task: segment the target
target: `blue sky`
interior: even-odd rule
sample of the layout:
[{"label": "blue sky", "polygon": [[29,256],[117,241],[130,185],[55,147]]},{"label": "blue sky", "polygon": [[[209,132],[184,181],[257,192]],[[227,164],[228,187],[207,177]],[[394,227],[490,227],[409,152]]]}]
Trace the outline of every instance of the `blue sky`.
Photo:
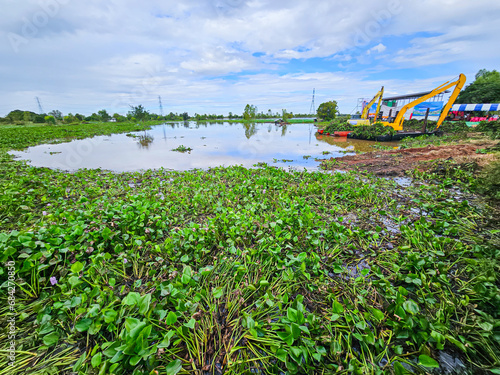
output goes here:
[{"label": "blue sky", "polygon": [[111,112],[126,113],[130,105],[142,104],[152,112],[159,113],[158,96],[162,97],[164,112],[215,113],[242,113],[246,103],[257,105],[259,110],[309,112],[313,89],[317,90],[315,104],[337,99],[342,113],[354,112],[358,98],[371,98],[383,84],[387,96],[429,90],[463,72],[471,83],[478,69],[499,69],[500,2],[490,0],[462,0],[422,1],[384,0],[375,2],[362,0],[341,1],[323,0],[308,3],[301,0],[185,0],[181,2],[166,0],[90,0],[83,2],[72,0],[3,0],[0,22],[0,116],[14,109],[39,111],[34,97],[39,97],[46,112],[57,108],[63,112],[90,114],[104,108]]}]

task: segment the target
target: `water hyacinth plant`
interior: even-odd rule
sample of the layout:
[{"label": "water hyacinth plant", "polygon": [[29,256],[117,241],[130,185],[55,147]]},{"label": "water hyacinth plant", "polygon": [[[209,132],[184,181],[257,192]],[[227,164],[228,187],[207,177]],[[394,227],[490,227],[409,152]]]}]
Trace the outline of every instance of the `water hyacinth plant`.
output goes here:
[{"label": "water hyacinth plant", "polygon": [[[0,357],[0,373],[91,374],[231,374],[252,373],[273,374],[340,373],[363,374],[422,374],[446,369],[441,357],[445,354],[472,374],[500,369],[500,297],[498,280],[500,239],[495,208],[473,196],[467,178],[440,180],[440,176],[418,176],[410,186],[402,187],[394,181],[354,172],[330,174],[289,171],[264,165],[254,169],[235,167],[179,172],[160,170],[116,174],[100,170],[82,170],[72,173],[32,167],[11,160],[4,151],[1,157],[0,234],[1,326],[9,320],[7,261],[15,264],[16,367],[9,367],[6,356]],[[7,351],[11,343],[4,334],[0,339],[0,350]]]}]

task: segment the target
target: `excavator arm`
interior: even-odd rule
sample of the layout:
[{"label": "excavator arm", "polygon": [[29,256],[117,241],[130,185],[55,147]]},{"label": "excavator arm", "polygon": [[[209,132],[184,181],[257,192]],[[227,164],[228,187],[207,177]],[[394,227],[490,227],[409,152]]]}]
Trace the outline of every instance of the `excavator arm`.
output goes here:
[{"label": "excavator arm", "polygon": [[371,107],[375,102],[378,98],[378,103],[376,112],[376,116],[378,115],[380,108],[384,91],[384,86],[382,86],[381,90],[375,95],[371,101],[367,104],[363,110],[361,117],[361,119],[368,119],[368,117],[369,111]]},{"label": "excavator arm", "polygon": [[451,87],[456,86],[452,93],[448,101],[442,111],[440,116],[438,120],[436,130],[441,125],[453,104],[458,96],[458,95],[465,83],[466,79],[465,74],[460,74],[458,80],[451,82],[449,81],[436,88],[428,94],[421,97],[409,103],[402,107],[393,123],[383,122],[384,126],[391,126],[397,131],[403,130],[404,116],[408,109],[412,108],[430,98],[442,93]]}]

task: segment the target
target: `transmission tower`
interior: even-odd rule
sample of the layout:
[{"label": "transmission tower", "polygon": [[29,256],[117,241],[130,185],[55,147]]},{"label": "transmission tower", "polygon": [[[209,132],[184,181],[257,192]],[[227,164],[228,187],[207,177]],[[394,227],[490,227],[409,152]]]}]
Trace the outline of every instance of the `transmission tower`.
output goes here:
[{"label": "transmission tower", "polygon": [[39,110],[39,114],[43,114],[44,112],[39,99],[37,96],[36,99],[38,106]]},{"label": "transmission tower", "polygon": [[315,89],[313,89],[313,92],[311,105],[310,110],[310,114],[314,114],[316,113],[315,102]]},{"label": "transmission tower", "polygon": [[158,96],[159,103],[160,115],[163,116],[163,109],[162,105],[161,96]]}]

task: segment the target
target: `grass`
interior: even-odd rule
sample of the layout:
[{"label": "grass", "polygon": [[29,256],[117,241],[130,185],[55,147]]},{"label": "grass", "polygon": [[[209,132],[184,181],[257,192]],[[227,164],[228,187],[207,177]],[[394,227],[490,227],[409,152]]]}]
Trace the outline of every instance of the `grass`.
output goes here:
[{"label": "grass", "polygon": [[[1,327],[14,315],[16,322],[16,367],[9,367],[5,356],[0,357],[0,374],[96,374],[279,373],[423,374],[442,364],[439,353],[450,353],[461,360],[473,374],[500,369],[500,298],[498,277],[500,249],[497,209],[470,192],[472,187],[462,175],[460,182],[450,176],[415,174],[415,183],[403,189],[393,181],[355,173],[330,174],[288,171],[263,165],[258,170],[236,167],[176,172],[161,170],[116,174],[99,170],[82,170],[72,173],[32,167],[11,160],[5,150],[71,137],[134,131],[134,124],[111,128],[44,128],[30,133],[26,128],[0,129],[1,158],[0,169]],[[8,310],[9,286],[9,266],[15,270],[15,313]],[[0,349],[4,354],[11,347],[7,334],[1,333]]]}]

